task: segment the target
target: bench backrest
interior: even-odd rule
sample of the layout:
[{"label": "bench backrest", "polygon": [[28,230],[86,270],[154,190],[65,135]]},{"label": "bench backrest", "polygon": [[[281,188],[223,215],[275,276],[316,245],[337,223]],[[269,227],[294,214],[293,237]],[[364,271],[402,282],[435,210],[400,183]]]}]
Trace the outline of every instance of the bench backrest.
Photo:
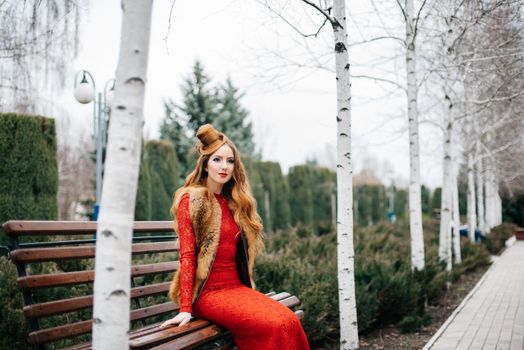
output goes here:
[{"label": "bench backrest", "polygon": [[[11,239],[12,245],[10,256],[18,271],[18,284],[23,293],[25,305],[23,312],[30,325],[29,342],[43,349],[45,344],[60,341],[60,346],[72,344],[89,339],[92,327],[92,307],[93,303],[92,286],[94,279],[94,267],[96,222],[58,221],[8,221],[3,225],[4,231]],[[177,305],[169,301],[167,296],[173,272],[179,268],[178,255],[179,245],[174,234],[171,221],[157,221],[153,222],[135,222],[133,226],[133,264],[131,272],[131,294],[132,304],[131,319],[134,326],[144,326],[158,321],[158,316],[178,309]],[[76,340],[67,339],[76,336]]]}]

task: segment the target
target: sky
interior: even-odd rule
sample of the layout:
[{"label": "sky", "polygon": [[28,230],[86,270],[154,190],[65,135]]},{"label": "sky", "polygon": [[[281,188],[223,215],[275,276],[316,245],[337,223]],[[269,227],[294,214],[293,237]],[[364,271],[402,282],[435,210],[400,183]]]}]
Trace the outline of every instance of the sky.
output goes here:
[{"label": "sky", "polygon": [[[316,158],[321,165],[333,166],[336,158],[336,90],[333,60],[330,49],[332,38],[331,28],[327,25],[319,38],[302,39],[295,29],[255,0],[201,1],[178,0],[174,3],[171,22],[169,18],[172,2],[168,0],[154,1],[144,113],[145,120],[144,135],[147,139],[159,138],[159,126],[164,115],[163,102],[167,97],[180,102],[182,81],[188,76],[196,59],[201,61],[213,84],[223,83],[228,76],[245,95],[241,101],[246,109],[253,124],[256,144],[262,151],[263,159],[278,161],[286,174],[290,166],[304,163],[306,159]],[[406,185],[409,177],[409,157],[405,95],[397,88],[368,79],[356,78],[352,80],[352,144],[355,173],[363,167],[372,167],[386,183],[395,177],[397,184]],[[114,76],[118,59],[120,40],[121,12],[119,0],[95,0],[81,12],[80,52],[74,63],[75,71],[86,69],[94,76],[98,92]],[[351,74],[361,76],[367,75],[395,77],[402,76],[404,67],[398,58],[399,50],[397,43],[381,42],[376,44],[356,46],[350,50]],[[438,131],[421,125],[421,181],[433,188],[440,186],[441,174],[440,158],[442,153]],[[370,11],[362,3],[349,2],[349,38],[355,42],[373,36],[373,24],[362,20]],[[62,99],[74,116],[71,133],[92,131],[92,106],[79,104],[74,100],[72,91],[64,91]],[[278,12],[282,10],[287,20],[306,32],[314,31],[321,17],[310,11],[308,16],[294,8],[275,8]],[[304,67],[297,70],[296,64],[306,65],[313,63],[321,68]],[[385,65],[376,65],[380,61],[387,61]]]}]

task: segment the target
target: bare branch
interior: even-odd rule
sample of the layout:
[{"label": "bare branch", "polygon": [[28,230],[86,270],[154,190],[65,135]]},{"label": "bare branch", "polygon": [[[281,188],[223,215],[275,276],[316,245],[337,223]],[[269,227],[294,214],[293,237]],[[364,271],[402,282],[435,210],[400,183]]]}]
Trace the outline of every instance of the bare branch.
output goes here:
[{"label": "bare branch", "polygon": [[352,78],[361,78],[366,79],[383,82],[393,85],[405,92],[407,91],[405,87],[398,83],[394,81],[388,79],[370,76],[368,75],[351,75]]},{"label": "bare branch", "polygon": [[515,98],[524,95],[524,91],[521,91],[517,93],[509,96],[498,97],[494,97],[483,100],[470,100],[471,103],[482,105],[482,104],[486,104],[496,102],[510,101]]},{"label": "bare branch", "polygon": [[168,26],[167,30],[166,35],[163,39],[164,42],[166,47],[166,51],[169,56],[169,50],[167,42],[170,32],[172,20],[172,16],[174,7],[176,0],[172,0],[169,16],[168,22]]},{"label": "bare branch", "polygon": [[[341,27],[340,23],[333,17],[327,12],[315,3],[308,0],[302,0],[302,1],[310,6],[311,6],[321,13],[332,25],[333,27],[337,26]],[[327,10],[330,11],[331,7]]]},{"label": "bare branch", "polygon": [[316,32],[315,32],[311,34],[307,34],[303,32],[298,28],[289,20],[285,17],[281,14],[283,13],[278,12],[271,7],[267,1],[258,0],[254,0],[257,2],[267,8],[270,12],[274,14],[282,20],[290,27],[300,35],[305,38],[312,37],[317,37],[318,35],[329,19],[325,18],[323,22],[319,27]]}]

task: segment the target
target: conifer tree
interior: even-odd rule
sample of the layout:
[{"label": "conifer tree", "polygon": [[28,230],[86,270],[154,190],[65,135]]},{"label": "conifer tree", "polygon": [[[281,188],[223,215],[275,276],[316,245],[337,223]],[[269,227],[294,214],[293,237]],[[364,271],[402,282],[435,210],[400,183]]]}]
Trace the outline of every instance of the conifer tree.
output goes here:
[{"label": "conifer tree", "polygon": [[284,176],[282,173],[280,165],[278,162],[269,162],[269,168],[271,176],[270,199],[270,205],[272,213],[271,217],[273,218],[272,225],[273,229],[284,229],[290,227],[290,210],[288,198],[289,194],[289,189]]},{"label": "conifer tree", "polygon": [[166,140],[151,140],[146,145],[146,151],[150,175],[151,173],[152,212],[152,220],[171,220],[170,210],[173,194],[180,185],[179,178],[178,162],[174,148],[171,142]]},{"label": "conifer tree", "polygon": [[185,178],[192,168],[196,158],[193,150],[195,133],[199,126],[208,123],[213,124],[216,129],[224,133],[235,143],[242,155],[260,158],[259,154],[255,155],[253,139],[252,123],[247,120],[248,112],[239,102],[243,95],[233,84],[229,77],[225,84],[217,87],[212,86],[210,77],[206,73],[202,64],[197,60],[190,76],[186,78],[182,87],[183,97],[180,103],[170,99],[165,100],[165,111],[166,115],[160,127],[161,138],[172,141],[175,147],[177,158],[179,162],[181,178]]},{"label": "conifer tree", "polygon": [[255,146],[253,140],[252,122],[247,120],[248,112],[240,103],[240,99],[244,96],[233,84],[229,77],[225,84],[219,87],[217,91],[218,106],[217,117],[213,125],[219,130],[225,132],[234,143],[243,155],[255,156],[255,160],[261,158],[255,155]]},{"label": "conifer tree", "polygon": [[307,224],[311,223],[313,216],[313,202],[312,179],[309,166],[305,165],[299,165],[290,168],[288,176],[289,196],[289,203],[291,210],[291,219],[292,225],[297,225],[298,223]]},{"label": "conifer tree", "polygon": [[151,199],[151,181],[148,162],[144,152],[142,152],[139,174],[137,193],[136,201],[135,206],[135,221],[150,221],[151,219],[152,202]]}]

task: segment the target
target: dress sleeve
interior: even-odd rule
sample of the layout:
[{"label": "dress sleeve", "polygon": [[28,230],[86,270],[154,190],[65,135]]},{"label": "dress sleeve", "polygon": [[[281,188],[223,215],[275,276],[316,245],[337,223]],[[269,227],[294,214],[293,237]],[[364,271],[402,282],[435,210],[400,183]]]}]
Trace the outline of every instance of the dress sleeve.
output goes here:
[{"label": "dress sleeve", "polygon": [[177,216],[178,231],[180,246],[180,312],[192,312],[192,291],[194,282],[196,265],[195,244],[195,237],[191,221],[189,207],[189,195],[185,194],[180,201]]}]

